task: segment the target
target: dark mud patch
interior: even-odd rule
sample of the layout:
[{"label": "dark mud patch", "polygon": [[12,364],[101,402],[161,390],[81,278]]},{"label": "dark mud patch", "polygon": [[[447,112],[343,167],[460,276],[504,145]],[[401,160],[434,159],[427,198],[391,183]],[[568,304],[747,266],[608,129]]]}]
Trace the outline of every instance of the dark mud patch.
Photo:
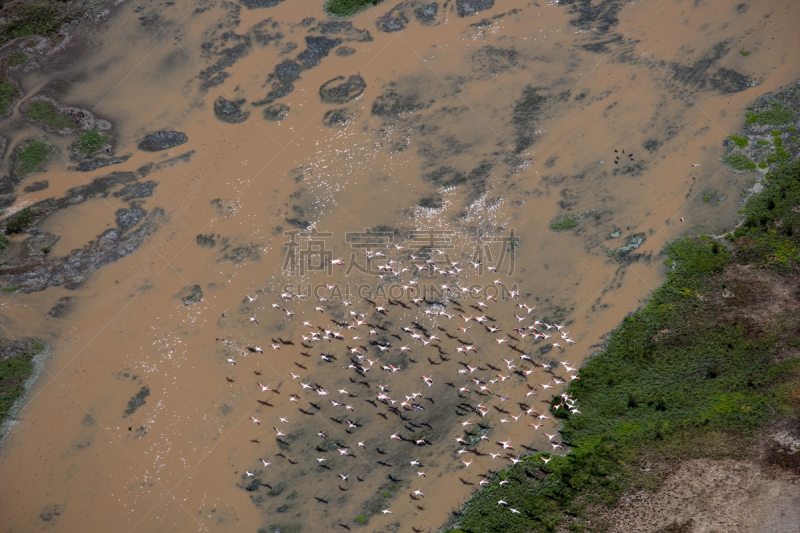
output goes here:
[{"label": "dark mud patch", "polygon": [[[332,50],[345,42],[371,42],[372,38],[368,31],[355,28],[351,22],[341,21],[326,21],[308,29],[309,35],[305,36],[306,49],[298,54],[294,60],[288,59],[275,66],[274,70],[267,78],[266,83],[271,85],[271,90],[267,94],[265,98],[252,104],[256,106],[270,104],[294,91],[294,83],[303,71],[313,68],[321,63],[321,59],[329,55]],[[343,50],[339,55],[345,56],[351,54],[353,49]],[[294,49],[297,45],[285,51],[287,53]],[[327,37],[334,34],[335,38]]]},{"label": "dark mud patch", "polygon": [[196,237],[196,242],[199,246],[203,247],[212,248],[216,245],[220,237],[219,235],[211,234],[205,235],[199,233]]},{"label": "dark mud patch", "polygon": [[408,6],[408,2],[402,2],[380,17],[376,22],[376,26],[379,31],[386,33],[401,31],[405,28],[409,21],[409,20],[405,13],[405,10]]},{"label": "dark mud patch", "polygon": [[[221,34],[218,42],[210,41],[202,44],[203,55],[209,57],[215,57],[216,61],[211,65],[201,71],[198,76],[203,82],[200,87],[201,90],[206,90],[211,87],[219,85],[228,77],[228,73],[223,71],[232,66],[240,59],[246,56],[251,51],[253,38],[249,35],[239,35],[231,31]],[[223,45],[231,41],[235,42],[234,46],[223,47]]]},{"label": "dark mud patch", "polygon": [[346,109],[333,109],[326,112],[323,118],[323,125],[335,128],[344,128],[353,122],[353,114]]},{"label": "dark mud patch", "polygon": [[277,6],[285,0],[239,0],[240,4],[241,4],[248,9],[252,9],[267,8]]},{"label": "dark mud patch", "polygon": [[500,48],[488,45],[481,48],[472,54],[473,67],[477,73],[483,76],[493,76],[520,67],[520,55],[518,51],[513,48]]},{"label": "dark mud patch", "polygon": [[373,39],[369,31],[360,29],[353,26],[352,22],[337,20],[331,21],[322,21],[316,26],[309,29],[309,34],[330,35],[335,35],[344,42],[371,42]]},{"label": "dark mud patch", "polygon": [[176,295],[176,298],[180,299],[184,306],[190,306],[194,304],[199,303],[203,298],[203,291],[201,285],[194,285],[189,287],[185,287],[180,293]]},{"label": "dark mud patch", "polygon": [[166,150],[183,144],[187,142],[188,138],[184,133],[175,131],[163,131],[163,130],[148,135],[139,143],[138,148],[143,151],[152,152]]},{"label": "dark mud patch", "polygon": [[152,196],[155,188],[157,186],[157,182],[151,181],[141,182],[128,183],[120,190],[113,193],[113,197],[122,197],[122,200],[126,202],[133,200]]},{"label": "dark mud patch", "polygon": [[543,117],[543,106],[548,97],[542,94],[543,89],[529,86],[523,89],[521,97],[514,105],[512,115],[511,122],[515,130],[515,153],[519,154],[531,146],[535,140],[536,123]]},{"label": "dark mud patch", "polygon": [[750,78],[734,70],[722,67],[716,67],[716,63],[730,52],[732,45],[728,40],[716,44],[691,65],[685,65],[675,62],[670,65],[673,80],[685,85],[694,87],[698,89],[709,89],[725,94],[742,91],[753,85]]},{"label": "dark mud patch", "polygon": [[290,110],[289,106],[281,103],[277,103],[269,106],[264,109],[263,114],[263,119],[270,121],[282,121],[287,117]]},{"label": "dark mud patch", "polygon": [[[93,180],[90,184],[71,189],[61,198],[51,198],[35,204],[1,221],[0,229],[6,233],[28,233],[29,237],[15,244],[5,253],[4,261],[0,266],[0,281],[19,288],[20,292],[31,292],[43,290],[49,286],[64,286],[69,289],[75,289],[97,268],[133,253],[147,237],[157,230],[167,217],[161,208],[155,208],[148,214],[135,205],[118,213],[117,227],[107,230],[82,248],[73,250],[69,255],[61,258],[50,258],[49,251],[59,237],[39,230],[37,225],[50,214],[96,197],[107,198],[117,186],[135,183],[138,178],[133,172],[116,172]],[[127,191],[126,196],[134,198],[136,188],[140,194],[156,186],[143,183],[143,189],[135,186]]]},{"label": "dark mud patch", "polygon": [[150,390],[148,386],[143,386],[136,395],[132,397],[128,403],[128,407],[124,411],[124,416],[126,417],[132,414],[140,407],[146,403],[145,399],[150,396]]},{"label": "dark mud patch", "polygon": [[624,2],[618,0],[602,0],[599,2],[593,2],[593,0],[560,0],[559,5],[566,7],[570,14],[577,15],[569,22],[574,26],[580,29],[587,30],[591,30],[597,33],[608,33],[612,26],[617,26],[619,23],[618,14]]},{"label": "dark mud patch", "polygon": [[249,260],[258,260],[260,257],[260,248],[258,244],[235,245],[231,243],[226,239],[223,239],[222,245],[218,253],[218,262],[229,262],[235,264],[239,264]]},{"label": "dark mud patch", "polygon": [[362,94],[366,87],[366,83],[360,75],[351,75],[345,82],[344,76],[339,76],[330,80],[321,86],[319,91],[320,97],[323,103],[332,104],[345,104],[357,98]]},{"label": "dark mud patch", "polygon": [[340,46],[342,47],[337,48],[335,54],[340,57],[346,57],[351,55],[355,53],[357,51],[353,48],[345,46]]},{"label": "dark mud patch", "polygon": [[391,82],[388,89],[381,95],[376,98],[372,105],[371,110],[372,115],[383,118],[389,118],[416,111],[428,108],[435,102],[432,99],[427,101],[423,101],[422,96],[412,89],[405,91],[400,91],[396,83]]},{"label": "dark mud patch", "polygon": [[221,96],[214,101],[214,114],[220,121],[231,124],[235,124],[243,122],[248,119],[250,115],[250,111],[243,110],[242,106],[246,103],[244,99],[228,100]]},{"label": "dark mud patch", "polygon": [[144,219],[147,214],[147,211],[140,208],[134,208],[125,208],[117,210],[115,214],[116,225],[124,232],[136,226]]},{"label": "dark mud patch", "polygon": [[24,188],[23,191],[25,193],[35,192],[47,189],[49,186],[49,181],[45,180],[34,182]]},{"label": "dark mud patch", "polygon": [[81,172],[89,172],[108,166],[123,163],[129,159],[130,155],[124,155],[126,156],[110,157],[106,158],[101,156],[90,158],[80,162],[76,167],[70,167],[70,170]]},{"label": "dark mud patch", "polygon": [[191,158],[196,152],[192,149],[191,151],[158,163],[154,167],[155,171],[165,168],[173,166],[176,164],[184,162],[189,162]]},{"label": "dark mud patch", "polygon": [[481,11],[484,11],[493,7],[494,5],[494,0],[456,0],[456,9],[460,17],[462,17],[474,15]]},{"label": "dark mud patch", "polygon": [[50,310],[48,314],[53,317],[58,318],[65,316],[72,308],[73,297],[61,297],[56,303]]},{"label": "dark mud patch", "polygon": [[431,23],[435,21],[438,13],[438,3],[434,2],[422,6],[415,9],[414,14],[417,20],[423,23]]}]

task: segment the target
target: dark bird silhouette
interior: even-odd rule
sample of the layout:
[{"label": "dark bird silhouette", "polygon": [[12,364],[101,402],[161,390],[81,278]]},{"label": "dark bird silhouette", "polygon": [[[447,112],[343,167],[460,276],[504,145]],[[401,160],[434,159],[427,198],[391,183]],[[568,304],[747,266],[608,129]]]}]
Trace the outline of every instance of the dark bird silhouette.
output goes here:
[{"label": "dark bird silhouette", "polygon": [[235,381],[231,378],[226,376],[226,380],[231,383],[232,383]]},{"label": "dark bird silhouette", "polygon": [[261,373],[260,371],[254,371],[255,376],[256,375],[259,375],[260,377]]},{"label": "dark bird silhouette", "polygon": [[251,439],[250,442],[255,443],[259,443],[261,442],[257,439]]}]

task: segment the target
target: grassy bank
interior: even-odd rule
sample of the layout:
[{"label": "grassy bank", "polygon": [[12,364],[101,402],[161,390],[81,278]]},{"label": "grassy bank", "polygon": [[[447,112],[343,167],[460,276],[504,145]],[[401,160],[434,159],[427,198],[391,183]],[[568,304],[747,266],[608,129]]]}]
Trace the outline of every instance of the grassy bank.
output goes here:
[{"label": "grassy bank", "polygon": [[[554,531],[567,525],[571,531],[603,531],[606,526],[596,520],[597,512],[615,505],[622,494],[640,488],[657,488],[662,480],[661,473],[639,468],[645,462],[677,462],[690,458],[756,457],[755,440],[768,425],[800,419],[800,323],[797,318],[800,278],[800,158],[767,173],[766,188],[746,205],[744,225],[724,238],[699,237],[676,240],[664,248],[671,268],[667,281],[653,293],[648,305],[626,318],[610,337],[604,350],[588,359],[567,392],[576,398],[582,415],[551,406],[552,414],[563,419],[562,437],[572,450],[545,465],[541,453],[496,474],[487,488],[476,493],[450,523],[451,529],[479,533],[498,532]],[[514,514],[496,502],[502,498],[522,513]],[[511,482],[501,487],[498,483],[505,478]]]},{"label": "grassy bank", "polygon": [[0,338],[0,438],[5,432],[7,419],[14,414],[12,411],[18,399],[26,393],[25,384],[34,373],[36,369],[34,358],[46,349],[46,345],[41,341],[33,339],[24,339],[16,341]]},{"label": "grassy bank", "polygon": [[338,18],[342,18],[349,17],[366,10],[380,3],[383,0],[327,0],[324,4],[324,11],[330,16]]}]

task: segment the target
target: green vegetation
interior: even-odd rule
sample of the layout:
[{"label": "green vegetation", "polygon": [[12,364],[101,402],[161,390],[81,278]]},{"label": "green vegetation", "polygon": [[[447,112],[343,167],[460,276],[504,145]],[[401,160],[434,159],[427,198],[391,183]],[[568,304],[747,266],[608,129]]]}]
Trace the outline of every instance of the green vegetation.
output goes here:
[{"label": "green vegetation", "polygon": [[7,246],[10,241],[6,235],[0,234],[0,252],[4,252],[6,250]]},{"label": "green vegetation", "polygon": [[798,137],[796,136],[792,136],[791,139],[792,142],[796,142],[798,141]]},{"label": "green vegetation", "polygon": [[708,202],[710,198],[708,195],[707,195],[703,197],[703,202]]},{"label": "green vegetation", "polygon": [[0,116],[6,115],[10,110],[12,102],[17,98],[19,92],[16,85],[8,81],[0,80]]},{"label": "green vegetation", "polygon": [[740,53],[743,56],[747,57],[750,53],[749,51],[741,50]]},{"label": "green vegetation", "polygon": [[6,223],[6,230],[10,233],[19,233],[33,222],[36,217],[30,208],[26,208],[9,218]]},{"label": "green vegetation", "polygon": [[0,362],[0,424],[6,420],[14,403],[24,392],[24,384],[34,372],[33,358],[44,349],[45,345],[41,342],[28,339],[21,341],[13,342],[0,338],[4,352],[13,354],[8,358]]},{"label": "green vegetation", "polygon": [[110,138],[109,136],[101,134],[96,130],[89,130],[81,134],[78,140],[77,145],[80,152],[87,155],[94,152],[107,143]]},{"label": "green vegetation", "polygon": [[54,152],[53,148],[43,141],[35,140],[29,140],[21,142],[15,150],[16,166],[15,172],[18,177],[26,176],[35,172],[39,171],[47,160]]},{"label": "green vegetation", "polygon": [[327,0],[324,5],[324,10],[329,16],[342,18],[349,17],[366,10],[380,3],[383,0]]},{"label": "green vegetation", "polygon": [[759,140],[758,143],[759,145],[764,146],[772,144],[769,141],[765,140]]},{"label": "green vegetation", "polygon": [[568,214],[557,216],[553,221],[552,220],[549,226],[551,230],[558,232],[566,231],[577,227],[582,219],[581,215]]},{"label": "green vegetation", "polygon": [[0,45],[16,38],[34,35],[53,36],[57,33],[62,24],[72,21],[80,15],[76,12],[68,13],[55,7],[47,6],[26,6],[4,14],[7,22],[0,28]]},{"label": "green vegetation", "polygon": [[[800,159],[770,174],[763,192],[752,198],[743,211],[746,222],[724,241],[709,237],[679,239],[663,249],[673,264],[667,279],[642,309],[627,317],[609,339],[603,351],[588,359],[567,390],[583,414],[572,414],[557,395],[551,403],[551,415],[563,419],[562,438],[572,448],[568,454],[543,464],[549,454],[533,455],[491,477],[489,486],[477,492],[451,522],[451,528],[470,533],[554,531],[568,521],[570,530],[580,531],[592,526],[593,514],[604,506],[613,506],[627,490],[656,489],[664,478],[660,472],[639,469],[643,463],[669,464],[694,457],[726,458],[755,456],[760,428],[800,417],[800,334],[792,309],[774,305],[774,295],[797,286],[800,250]],[[516,516],[495,502],[502,498],[522,513]],[[780,451],[769,451],[767,462],[779,461]],[[680,531],[684,524],[675,524],[664,531]]]},{"label": "green vegetation", "polygon": [[756,124],[761,126],[765,125],[778,126],[794,121],[797,115],[794,111],[785,108],[783,104],[776,102],[772,102],[770,108],[760,113],[746,113],[747,118],[746,123],[748,125]]},{"label": "green vegetation", "polygon": [[56,129],[74,128],[76,125],[75,121],[70,115],[59,112],[53,103],[46,101],[39,101],[32,103],[27,113],[27,117],[46,126]]},{"label": "green vegetation", "polygon": [[769,167],[768,163],[764,162],[761,162],[756,166],[760,169],[765,169]]},{"label": "green vegetation", "polygon": [[359,515],[355,520],[357,522],[363,524],[367,522],[367,520],[366,516],[362,514],[363,515]]},{"label": "green vegetation", "polygon": [[0,292],[7,294],[11,294],[16,293],[20,288],[21,290],[21,285],[11,285],[0,289]]},{"label": "green vegetation", "polygon": [[726,156],[722,159],[724,163],[734,171],[742,173],[756,170],[757,166],[755,162],[745,155],[740,153],[733,153]]},{"label": "green vegetation", "polygon": [[8,59],[8,63],[10,67],[15,67],[27,63],[30,57],[24,53],[18,53],[11,55]]},{"label": "green vegetation", "polygon": [[24,383],[29,378],[33,371],[33,365],[31,361],[34,354],[26,354],[19,357],[13,358],[0,362],[0,420],[4,420],[8,415],[13,404],[16,400],[24,391]]},{"label": "green vegetation", "polygon": [[788,126],[787,129],[790,133],[791,132],[797,131],[797,128],[794,126]]},{"label": "green vegetation", "polygon": [[739,147],[740,148],[744,148],[748,146],[749,142],[747,138],[734,135],[730,135],[728,138],[734,142],[735,146]]}]

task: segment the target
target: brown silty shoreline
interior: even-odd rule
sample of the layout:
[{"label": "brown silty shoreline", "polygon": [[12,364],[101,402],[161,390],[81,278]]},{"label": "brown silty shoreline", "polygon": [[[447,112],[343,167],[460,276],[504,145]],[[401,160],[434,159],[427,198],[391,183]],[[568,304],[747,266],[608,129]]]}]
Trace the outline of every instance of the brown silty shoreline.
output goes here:
[{"label": "brown silty shoreline", "polygon": [[[43,89],[114,123],[116,154],[132,154],[126,162],[79,174],[60,158],[18,186],[46,177],[50,188],[18,196],[13,211],[117,171],[131,171],[194,151],[189,160],[155,170],[136,182],[156,181],[152,195],[128,201],[109,193],[56,212],[39,229],[62,237],[51,253],[63,257],[117,225],[117,209],[146,209],[154,226],[135,251],[96,270],[74,290],[57,285],[35,292],[4,295],[0,322],[7,336],[44,338],[52,343],[51,357],[1,451],[0,518],[1,530],[204,530],[339,530],[365,514],[370,530],[437,530],[488,473],[511,464],[496,442],[511,440],[515,454],[553,451],[545,434],[557,431],[555,421],[521,414],[527,405],[546,415],[554,378],[569,380],[563,367],[548,372],[540,363],[565,361],[578,366],[627,313],[639,307],[664,277],[662,244],[684,233],[732,229],[747,178],[723,170],[721,141],[738,130],[747,103],[790,82],[798,73],[797,7],[788,2],[742,9],[726,1],[695,4],[670,1],[621,4],[576,27],[577,7],[541,4],[498,5],[468,18],[440,5],[435,21],[421,23],[407,6],[405,29],[388,33],[376,29],[376,19],[396,6],[386,2],[352,19],[352,29],[324,30],[321,5],[288,3],[257,10],[222,5],[118,6],[106,22],[72,39],[78,59],[25,75],[26,99]],[[413,279],[431,286],[451,285],[454,301],[382,300],[379,292],[345,307],[339,299],[281,299],[288,283],[296,295],[328,285],[399,287]],[[331,254],[347,263],[325,272],[285,273],[287,231],[298,230],[302,250],[312,223]],[[363,251],[346,242],[346,233],[382,229],[404,250],[389,247],[371,263],[413,270],[384,278],[347,269],[351,252],[364,265]],[[293,89],[270,104],[254,106],[273,89],[275,65],[298,58],[308,46],[307,36],[342,40],[292,82]],[[438,269],[460,261],[458,277],[417,273],[407,256],[431,228],[452,241],[433,244],[449,255],[433,259]],[[512,328],[538,320],[565,325],[575,343],[540,354],[558,335],[546,340],[520,339]],[[364,91],[348,103],[323,103],[318,89],[335,77],[361,76]],[[490,242],[483,266],[471,269],[478,234],[487,239],[511,234],[520,238],[497,273],[482,270],[497,261],[504,242]],[[162,152],[144,152],[135,147],[146,134],[161,129],[185,132],[188,142]],[[519,298],[460,300],[460,286],[494,286],[498,278],[521,293]],[[214,102],[245,99],[238,124],[216,119]],[[209,68],[240,43],[246,53],[223,69],[228,75],[219,86]],[[585,215],[576,229],[557,234],[547,227],[555,217],[568,213]],[[622,261],[605,254],[637,233],[647,238]],[[340,332],[346,340],[302,341],[317,328]],[[279,102],[290,108],[282,121],[264,120],[264,109]],[[378,363],[365,373],[346,367],[359,362],[349,347]],[[488,434],[461,455],[455,436]],[[486,315],[501,333],[458,317]],[[425,346],[401,327],[440,337]],[[472,377],[499,380],[478,396]],[[366,325],[347,330],[352,311],[365,314]],[[10,147],[31,132],[14,126]],[[536,369],[528,376],[509,370],[503,359],[514,359],[515,370]],[[321,386],[330,396],[303,389],[299,382]],[[491,410],[483,418],[472,409],[481,400]],[[379,384],[396,403],[378,401]],[[47,314],[64,297],[64,311]],[[225,119],[239,120],[235,106]],[[459,375],[467,364],[480,370]],[[258,382],[278,391],[263,393]],[[477,351],[457,352],[466,343]]]}]

